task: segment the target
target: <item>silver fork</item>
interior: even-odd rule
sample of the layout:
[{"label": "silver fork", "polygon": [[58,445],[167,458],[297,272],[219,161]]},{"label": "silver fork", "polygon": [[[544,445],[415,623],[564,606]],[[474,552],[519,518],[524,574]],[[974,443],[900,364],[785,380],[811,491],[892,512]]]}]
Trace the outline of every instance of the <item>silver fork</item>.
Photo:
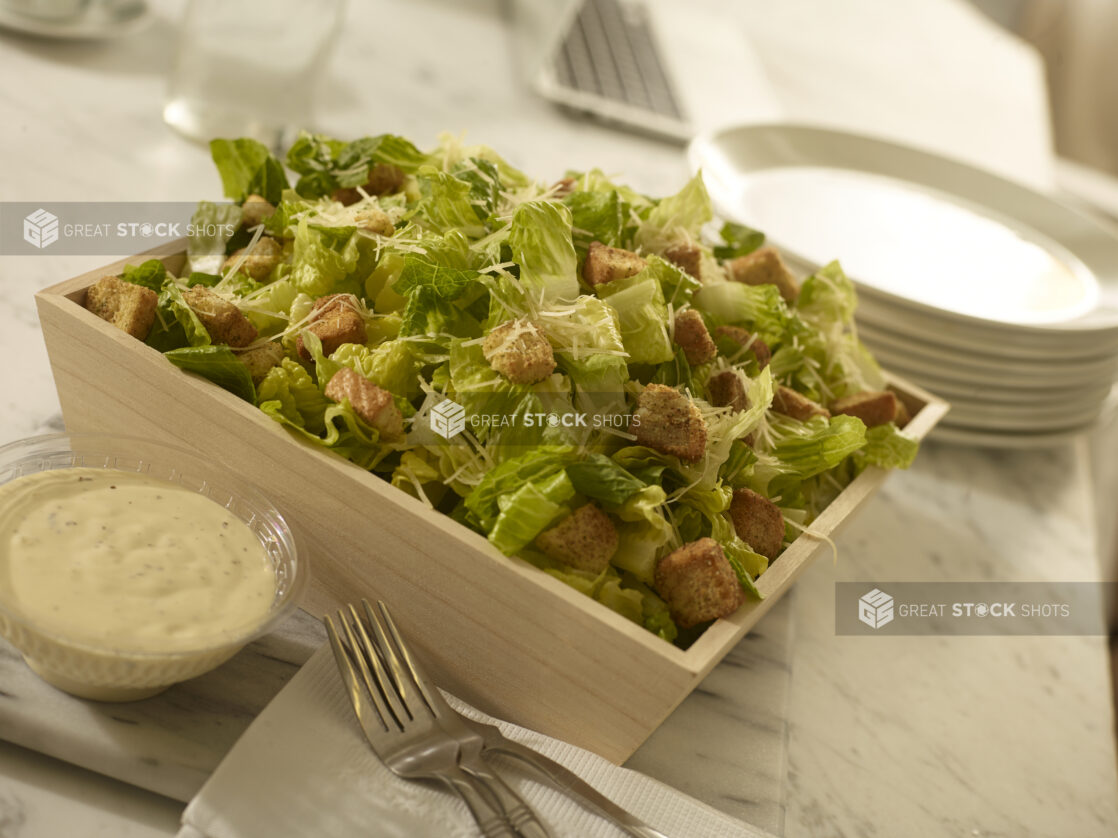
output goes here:
[{"label": "silver fork", "polygon": [[[433,715],[417,712],[414,699],[409,703],[403,700],[353,606],[348,605],[350,619],[339,609],[338,620],[348,643],[348,650],[329,616],[323,618],[338,667],[348,691],[359,722],[371,747],[390,770],[405,779],[433,779],[441,781],[456,792],[466,803],[485,838],[517,838],[507,820],[481,791],[478,780],[459,766],[460,744],[437,724]],[[366,613],[372,614],[368,604],[364,602]]]},{"label": "silver fork", "polygon": [[435,685],[428,677],[401,636],[385,604],[377,601],[378,616],[365,599],[361,601],[374,631],[374,642],[395,676],[398,684],[417,691],[423,703],[443,730],[456,739],[460,747],[459,764],[464,770],[484,783],[486,788],[495,795],[508,820],[522,838],[551,838],[551,834],[527,803],[492,770],[481,754],[486,744],[483,736],[464,722],[462,718],[445,700]]}]

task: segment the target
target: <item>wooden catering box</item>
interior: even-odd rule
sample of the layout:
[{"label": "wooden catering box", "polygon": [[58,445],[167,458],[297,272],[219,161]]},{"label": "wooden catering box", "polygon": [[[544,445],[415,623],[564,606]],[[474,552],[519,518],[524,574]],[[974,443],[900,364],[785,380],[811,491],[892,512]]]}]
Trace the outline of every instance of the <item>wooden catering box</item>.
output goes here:
[{"label": "wooden catering box", "polygon": [[[825,544],[812,536],[799,536],[757,581],[764,600],[747,602],[733,617],[718,621],[684,652],[523,561],[500,554],[485,539],[337,455],[296,438],[256,408],[203,379],[179,370],[154,350],[82,308],[86,288],[102,276],[155,256],[176,274],[184,262],[184,241],[178,241],[50,287],[37,295],[38,310],[67,429],[73,432],[115,432],[156,438],[191,448],[232,468],[264,489],[288,519],[310,556],[314,582],[302,606],[316,616],[363,596],[388,602],[407,636],[416,643],[438,683],[481,709],[596,752],[618,763],[627,758],[781,596]],[[886,472],[870,467],[851,483],[811,526],[814,531],[831,534],[863,505],[886,478]],[[892,380],[913,415],[908,431],[923,438],[947,410],[947,404],[906,382]]]}]

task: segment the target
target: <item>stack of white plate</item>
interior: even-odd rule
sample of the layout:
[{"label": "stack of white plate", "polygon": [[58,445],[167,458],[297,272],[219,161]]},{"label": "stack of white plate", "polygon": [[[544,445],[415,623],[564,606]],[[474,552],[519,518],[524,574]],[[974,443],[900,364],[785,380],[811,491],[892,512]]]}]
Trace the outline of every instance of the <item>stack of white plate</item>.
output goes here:
[{"label": "stack of white plate", "polygon": [[939,439],[1007,447],[1027,447],[1055,443],[1089,428],[1100,412],[1118,373],[1118,237],[1112,227],[1027,188],[957,162],[879,140],[804,126],[770,125],[728,129],[692,143],[691,163],[702,170],[716,208],[725,216],[763,230],[794,266],[805,272],[838,257],[859,288],[858,333],[885,368],[946,398],[953,407],[935,434]]}]

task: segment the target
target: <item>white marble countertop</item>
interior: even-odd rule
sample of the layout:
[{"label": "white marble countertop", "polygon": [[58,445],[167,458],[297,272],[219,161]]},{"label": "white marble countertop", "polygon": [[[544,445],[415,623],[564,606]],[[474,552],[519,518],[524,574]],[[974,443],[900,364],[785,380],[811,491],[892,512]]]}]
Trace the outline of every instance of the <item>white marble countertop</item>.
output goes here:
[{"label": "white marble countertop", "polygon": [[[818,561],[793,592],[628,763],[716,806],[785,836],[1108,836],[1118,833],[1118,786],[1105,638],[860,638],[834,634],[834,581],[847,580],[1037,579],[1090,580],[1098,575],[1092,492],[1083,443],[1039,453],[990,452],[928,444],[911,472],[897,474],[839,540],[840,561]],[[1048,138],[1034,60],[981,27],[959,3],[912,0],[905,16],[873,18],[883,34],[863,50],[832,50],[832,73],[807,72],[822,46],[853,39],[871,0],[851,0],[832,21],[810,0],[772,4],[752,0],[734,7],[751,20],[759,54],[794,118],[817,118],[947,149],[1035,183],[1047,182]],[[498,146],[516,164],[544,177],[571,167],[599,166],[650,192],[674,191],[687,174],[680,149],[565,118],[518,86],[497,0],[354,3],[322,97],[322,127],[345,136],[394,130],[427,144],[442,130],[468,131],[469,139]],[[114,44],[64,44],[0,34],[0,69],[11,82],[0,93],[0,200],[193,200],[220,196],[206,151],[181,140],[161,124],[159,110],[180,2],[158,3],[156,24],[140,36]],[[0,837],[9,838],[173,836],[182,804],[0,741]],[[109,261],[104,257],[43,257],[0,257],[0,353],[20,363],[5,365],[0,393],[0,442],[62,427],[31,297],[41,287]],[[970,100],[964,94],[965,72],[953,69],[941,96],[921,110],[898,108],[909,78],[933,79],[938,55],[900,47],[915,14],[924,24],[969,22],[968,48],[1000,55],[999,72],[1020,82],[1004,101],[977,80]],[[980,141],[966,147],[966,131],[935,128],[991,106],[998,115]],[[364,37],[387,19],[396,28],[421,25],[427,49],[406,38]],[[0,702],[22,682],[0,669]],[[859,84],[872,78],[873,96],[857,97]],[[998,147],[997,136],[1023,138]]]}]

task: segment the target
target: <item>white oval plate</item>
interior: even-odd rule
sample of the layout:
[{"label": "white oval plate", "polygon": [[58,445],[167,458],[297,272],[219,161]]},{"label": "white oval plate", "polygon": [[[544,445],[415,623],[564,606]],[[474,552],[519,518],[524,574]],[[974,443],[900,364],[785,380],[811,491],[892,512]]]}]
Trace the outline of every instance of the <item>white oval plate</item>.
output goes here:
[{"label": "white oval plate", "polygon": [[1097,369],[1053,371],[1042,367],[1029,371],[1006,370],[986,372],[916,356],[910,350],[898,351],[883,344],[876,343],[868,336],[863,336],[863,341],[884,368],[920,382],[929,377],[950,383],[1029,389],[1045,389],[1052,387],[1067,389],[1078,387],[1093,389],[1112,383],[1118,370],[1118,356]]},{"label": "white oval plate", "polygon": [[1104,379],[1114,371],[1118,354],[1085,360],[1075,359],[1007,359],[988,356],[981,353],[962,351],[957,348],[899,336],[863,323],[858,326],[858,335],[876,354],[877,348],[884,348],[892,354],[926,363],[931,362],[960,375],[975,375],[985,377],[1019,376],[1029,378],[1044,376],[1071,376],[1074,380],[1091,379]]},{"label": "white oval plate", "polygon": [[1017,432],[1058,432],[1081,427],[1091,423],[1097,418],[1103,407],[1103,400],[1087,408],[1059,415],[1045,415],[1043,411],[1035,411],[1007,412],[1000,409],[966,405],[960,406],[953,402],[951,412],[954,425],[976,429]]},{"label": "white oval plate", "polygon": [[933,318],[885,304],[863,295],[859,299],[856,317],[859,325],[892,331],[902,331],[905,337],[995,357],[1028,360],[1064,360],[1068,361],[1089,360],[1118,355],[1118,338],[1089,332],[1079,336],[1065,336],[1046,332],[1033,334],[1025,338],[975,329],[967,325],[940,318]]},{"label": "white oval plate", "polygon": [[1065,405],[1069,410],[1084,409],[1104,399],[1110,390],[1110,386],[1105,384],[1089,389],[1081,387],[1067,388],[1051,388],[1017,389],[997,387],[981,384],[962,384],[955,382],[946,382],[924,375],[920,380],[912,380],[918,385],[955,404],[983,405],[989,407],[1002,406],[1008,409],[1025,408],[1043,401]]},{"label": "white oval plate", "polygon": [[860,293],[894,305],[1011,334],[1050,333],[1078,335],[1088,332],[1118,335],[1118,238],[1112,229],[1089,216],[1020,185],[961,163],[889,142],[843,132],[797,125],[754,125],[726,129],[693,140],[688,153],[693,168],[702,169],[715,206],[721,214],[766,231],[775,245],[818,265],[839,257],[850,275],[858,280]]}]

